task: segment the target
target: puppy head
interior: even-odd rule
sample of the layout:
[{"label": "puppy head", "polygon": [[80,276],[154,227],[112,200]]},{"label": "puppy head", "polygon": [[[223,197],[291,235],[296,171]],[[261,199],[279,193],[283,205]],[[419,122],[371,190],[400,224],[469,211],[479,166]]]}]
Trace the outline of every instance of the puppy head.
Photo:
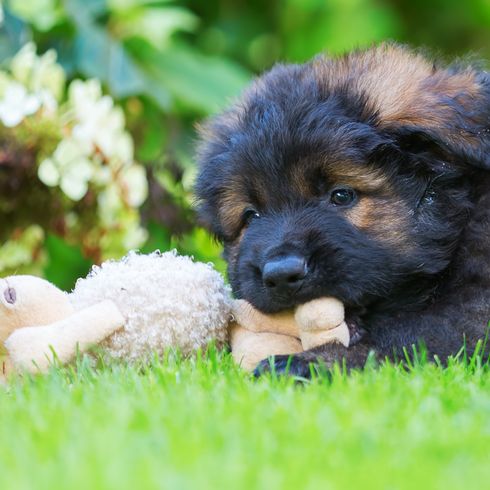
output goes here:
[{"label": "puppy head", "polygon": [[419,55],[391,44],[361,52],[356,52],[339,59],[317,58],[304,65],[279,65],[257,80],[234,107],[210,121],[203,129],[199,156],[200,170],[196,188],[201,219],[224,243],[230,280],[236,295],[246,299],[265,312],[279,311],[320,296],[335,296],[348,305],[364,307],[413,282],[418,284],[436,277],[448,266],[457,245],[471,201],[469,177],[477,168],[490,169],[490,83],[487,76],[470,68],[438,68]]}]

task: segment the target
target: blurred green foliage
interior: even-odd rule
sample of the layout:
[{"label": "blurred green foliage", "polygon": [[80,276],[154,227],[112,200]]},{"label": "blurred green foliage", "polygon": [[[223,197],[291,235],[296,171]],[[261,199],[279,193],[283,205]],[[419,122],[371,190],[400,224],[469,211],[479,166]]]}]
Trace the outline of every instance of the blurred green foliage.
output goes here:
[{"label": "blurred green foliage", "polygon": [[[201,260],[213,260],[222,271],[225,267],[219,257],[219,246],[205,233],[196,227],[192,207],[192,185],[195,173],[193,158],[196,122],[221,109],[240,92],[253,76],[279,60],[298,62],[309,58],[320,51],[335,53],[387,39],[425,46],[445,56],[458,56],[470,52],[481,58],[490,58],[490,0],[289,0],[251,1],[223,0],[4,0],[4,19],[0,32],[0,60],[6,61],[28,41],[35,41],[40,54],[53,47],[68,77],[99,78],[106,90],[124,108],[128,128],[134,139],[136,159],[146,166],[149,184],[149,196],[141,211],[143,224],[149,233],[144,251],[174,247]],[[70,287],[77,276],[84,274],[90,263],[77,246],[69,245],[52,230],[48,230],[43,247],[45,276],[65,287]],[[15,234],[9,237],[9,253],[15,250]]]}]

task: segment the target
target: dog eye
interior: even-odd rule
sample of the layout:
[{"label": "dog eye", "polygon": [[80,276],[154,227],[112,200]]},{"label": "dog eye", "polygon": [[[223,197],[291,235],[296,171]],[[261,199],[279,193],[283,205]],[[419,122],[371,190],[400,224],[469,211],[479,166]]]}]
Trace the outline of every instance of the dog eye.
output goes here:
[{"label": "dog eye", "polygon": [[260,218],[260,215],[257,210],[256,210],[252,208],[247,208],[243,213],[242,218],[243,224],[247,225],[254,219]]},{"label": "dog eye", "polygon": [[330,197],[330,202],[337,206],[345,206],[353,203],[356,198],[356,194],[354,190],[350,188],[339,188],[333,190]]},{"label": "dog eye", "polygon": [[434,203],[436,199],[436,191],[431,189],[430,189],[428,190],[427,190],[423,197],[421,201],[421,203],[425,204],[430,205]]}]

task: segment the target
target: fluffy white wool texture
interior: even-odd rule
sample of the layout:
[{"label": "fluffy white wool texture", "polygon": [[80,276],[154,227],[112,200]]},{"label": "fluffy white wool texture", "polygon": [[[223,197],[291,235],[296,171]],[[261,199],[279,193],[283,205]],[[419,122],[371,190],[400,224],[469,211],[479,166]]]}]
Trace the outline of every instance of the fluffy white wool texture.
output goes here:
[{"label": "fluffy white wool texture", "polygon": [[169,348],[178,348],[185,356],[200,347],[204,347],[211,341],[216,341],[218,345],[226,341],[231,306],[230,293],[221,275],[209,264],[193,261],[190,257],[182,256],[173,251],[164,253],[155,252],[148,255],[141,255],[135,252],[130,253],[120,261],[109,261],[93,268],[87,278],[78,280],[70,296],[73,306],[78,310],[105,299],[115,301],[126,321],[125,327],[103,342],[103,346],[109,357],[130,360],[147,359],[154,353],[161,354]]}]

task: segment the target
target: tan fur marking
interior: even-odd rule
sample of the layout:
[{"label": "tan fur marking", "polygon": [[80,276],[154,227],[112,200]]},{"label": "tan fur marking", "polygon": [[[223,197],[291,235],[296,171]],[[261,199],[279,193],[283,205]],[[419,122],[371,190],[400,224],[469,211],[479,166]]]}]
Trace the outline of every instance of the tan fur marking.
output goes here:
[{"label": "tan fur marking", "polygon": [[329,180],[335,185],[348,185],[354,189],[363,192],[386,191],[391,187],[388,179],[380,169],[371,168],[347,163],[332,165],[329,167],[327,175]]},{"label": "tan fur marking", "polygon": [[229,235],[234,235],[239,229],[241,225],[242,216],[247,204],[243,199],[243,197],[240,192],[233,189],[231,189],[222,196],[219,212],[220,214],[220,220],[225,231]]},{"label": "tan fur marking", "polygon": [[[372,108],[377,111],[381,127],[405,124],[426,127],[444,127],[447,120],[455,117],[454,108],[444,102],[450,99],[456,100],[463,107],[474,104],[481,94],[480,88],[476,80],[475,72],[471,69],[458,73],[452,73],[444,69],[435,69],[432,64],[421,55],[391,44],[383,44],[375,48],[362,52],[353,52],[342,58],[332,60],[321,58],[313,62],[313,66],[319,80],[328,91],[340,87],[350,85],[359,93],[367,97]],[[462,136],[455,134],[455,138],[469,138],[467,134]]]},{"label": "tan fur marking", "polygon": [[371,228],[375,222],[375,215],[376,199],[366,198],[368,197],[362,197],[356,205],[346,211],[346,216],[348,220],[358,228],[364,230]]},{"label": "tan fur marking", "polygon": [[[228,185],[228,188],[221,194],[220,201],[219,216],[223,227],[226,233],[231,236],[236,235],[242,226],[242,222],[243,212],[248,208],[260,208],[261,204],[266,202],[270,191],[265,187],[265,183],[253,175],[247,175],[246,180],[240,175],[236,175]],[[249,201],[249,188],[253,189],[253,195],[254,205]]]},{"label": "tan fur marking", "polygon": [[228,256],[227,258],[230,270],[234,268],[236,263],[238,259],[239,251],[240,244],[242,240],[246,230],[246,228],[242,228],[237,238],[233,242],[233,243],[228,246]]},{"label": "tan fur marking", "polygon": [[362,196],[356,205],[346,211],[345,216],[352,224],[372,237],[390,246],[395,246],[405,251],[411,248],[411,244],[407,241],[408,213],[409,211],[403,203],[395,198],[379,198]]}]

